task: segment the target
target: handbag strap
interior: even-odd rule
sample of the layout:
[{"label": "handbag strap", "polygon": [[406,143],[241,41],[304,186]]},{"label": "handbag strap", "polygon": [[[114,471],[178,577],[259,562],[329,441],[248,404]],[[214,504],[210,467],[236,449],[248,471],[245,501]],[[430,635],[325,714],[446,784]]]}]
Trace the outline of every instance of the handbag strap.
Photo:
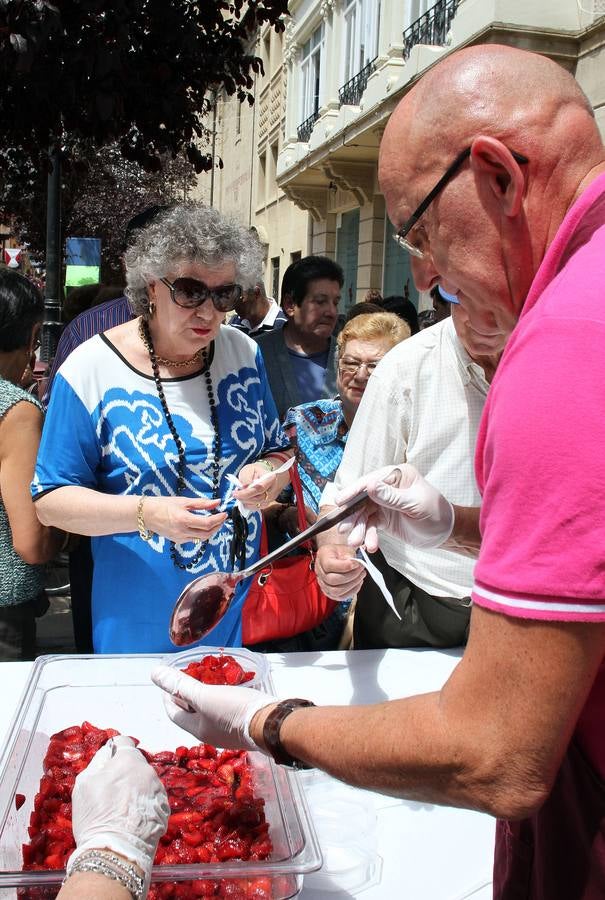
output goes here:
[{"label": "handbag strap", "polygon": [[[298,468],[298,463],[295,463],[290,469],[290,478],[296,499],[298,518],[298,524],[301,532],[308,528],[305,513],[305,507],[303,491]],[[301,545],[308,548],[314,554],[314,549],[310,540]]]},{"label": "handbag strap", "polygon": [[267,528],[264,513],[261,516],[261,534],[259,551],[260,555],[260,558],[262,558],[268,554],[268,541]]},{"label": "handbag strap", "polygon": [[[298,470],[298,464],[296,463],[289,469],[289,474],[296,500],[299,530],[304,531],[307,527],[304,499],[302,487]],[[266,524],[264,515],[262,515],[261,526],[261,535],[259,551],[261,558],[268,554],[268,537]],[[309,540],[301,545],[313,554],[314,550],[312,544]]]}]

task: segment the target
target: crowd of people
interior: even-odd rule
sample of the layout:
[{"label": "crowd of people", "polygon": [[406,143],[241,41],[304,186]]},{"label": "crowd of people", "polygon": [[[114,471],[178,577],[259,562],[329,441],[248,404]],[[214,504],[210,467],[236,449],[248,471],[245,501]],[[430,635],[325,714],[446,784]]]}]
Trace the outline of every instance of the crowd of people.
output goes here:
[{"label": "crowd of people", "polygon": [[[166,625],[175,599],[194,576],[248,566],[258,557],[263,516],[274,547],[302,528],[289,476],[271,474],[295,451],[304,497],[304,523],[311,524],[318,515],[322,490],[338,470],[347,435],[371,374],[388,349],[420,330],[415,306],[405,297],[379,297],[351,308],[344,322],[339,310],[344,275],[339,264],[324,256],[307,256],[293,263],[284,274],[279,304],[267,295],[261,276],[261,248],[253,233],[198,203],[149,208],[126,224],[123,261],[124,290],[77,289],[39,403],[29,394],[30,410],[46,411],[44,432],[29,441],[30,466],[19,479],[20,492],[33,495],[26,504],[35,531],[61,536],[52,549],[69,550],[69,579],[75,643],[78,652],[158,652],[172,649]],[[331,615],[307,632],[294,632],[285,618],[280,639],[253,645],[256,650],[334,649],[350,642],[350,602],[340,602]],[[36,617],[48,606],[43,589],[43,568],[36,568],[37,597],[24,599],[5,580],[15,616],[28,616],[9,658],[34,658]],[[228,614],[204,640],[211,645],[240,646],[253,609],[245,604],[248,584],[242,581]],[[27,566],[27,556],[19,555],[19,527],[14,510],[2,533],[12,556],[5,569]],[[261,478],[261,488],[231,492],[230,477],[236,475],[244,486]],[[6,269],[5,284],[16,294],[26,280]],[[26,282],[37,305],[36,335],[40,327],[43,301],[30,282]],[[11,439],[11,451],[24,463],[19,444]],[[13,404],[20,387],[12,387],[6,398]],[[93,304],[76,315],[72,312],[85,302]],[[12,472],[8,461],[2,466],[6,478]]]},{"label": "crowd of people", "polygon": [[[424,75],[394,109],[382,139],[378,175],[398,243],[409,252],[416,287],[432,292],[435,322],[428,329],[415,322],[374,294],[338,331],[342,270],[327,257],[303,257],[285,272],[279,305],[265,294],[258,243],[248,230],[194,203],[159,210],[135,231],[125,253],[127,305],[123,322],[101,328],[68,355],[54,377],[41,441],[42,408],[17,385],[36,342],[41,314],[39,295],[10,272],[0,282],[0,474],[3,571],[15,571],[14,585],[1,596],[2,646],[31,648],[31,626],[41,586],[38,566],[77,535],[92,537],[92,627],[94,652],[168,651],[167,618],[183,585],[197,574],[241,568],[257,558],[263,512],[289,535],[298,528],[283,463],[295,454],[308,523],[366,490],[370,500],[347,520],[319,537],[315,571],[323,591],[340,605],[321,635],[288,635],[280,650],[340,647],[347,609],[353,609],[353,647],[466,646],[463,657],[441,691],[364,707],[322,707],[241,687],[207,687],[167,665],[156,667],[151,678],[167,694],[168,716],[200,740],[267,753],[282,765],[318,767],[353,785],[412,799],[482,810],[498,817],[494,873],[494,900],[594,900],[605,895],[605,567],[603,561],[605,474],[600,442],[605,402],[604,315],[600,294],[605,268],[605,149],[590,104],[572,76],[549,58],[506,47],[480,44],[451,54]],[[101,758],[149,804],[144,822],[118,822],[109,802],[97,813],[111,821],[94,841],[84,826],[63,896],[78,896],[76,879],[93,877],[81,862],[94,853],[118,853],[100,872],[123,885],[145,878],[167,815],[161,792],[134,747],[118,746]],[[243,584],[227,615],[204,640],[226,646],[240,644],[247,586]],[[356,555],[362,545],[375,554],[401,618],[388,609]],[[94,767],[78,779],[83,794]]]}]

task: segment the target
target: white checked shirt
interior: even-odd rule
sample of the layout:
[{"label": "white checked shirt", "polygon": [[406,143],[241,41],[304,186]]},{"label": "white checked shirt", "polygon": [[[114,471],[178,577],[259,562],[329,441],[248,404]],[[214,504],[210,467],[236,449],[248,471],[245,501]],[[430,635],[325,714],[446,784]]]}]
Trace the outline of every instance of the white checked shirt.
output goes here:
[{"label": "white checked shirt", "polygon": [[[452,503],[467,506],[479,506],[481,501],[474,477],[474,457],[477,432],[489,385],[482,368],[471,360],[456,336],[452,319],[448,318],[397,345],[383,358],[370,378],[347,440],[344,456],[333,483],[326,485],[322,497],[322,505],[333,505],[334,492],[370,471],[389,465],[405,462],[411,463]],[[474,561],[457,553],[441,550],[419,550],[380,533],[380,547],[388,562],[420,588],[433,595],[460,598],[470,596],[473,579]]]}]

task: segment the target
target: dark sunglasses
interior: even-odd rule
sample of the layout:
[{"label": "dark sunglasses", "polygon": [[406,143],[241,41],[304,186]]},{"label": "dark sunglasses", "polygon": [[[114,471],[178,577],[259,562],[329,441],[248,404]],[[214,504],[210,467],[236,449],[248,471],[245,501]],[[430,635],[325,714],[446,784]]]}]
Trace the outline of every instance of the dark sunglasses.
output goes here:
[{"label": "dark sunglasses", "polygon": [[[433,201],[457,172],[468,157],[470,157],[471,147],[467,147],[457,156],[433,188],[426,196],[409,218],[393,236],[394,240],[405,250],[419,258],[424,258],[424,251],[407,240],[408,234]],[[510,149],[511,156],[520,164],[527,164],[529,161],[527,157]]]},{"label": "dark sunglasses", "polygon": [[244,293],[241,286],[237,284],[228,284],[210,288],[201,281],[192,278],[182,277],[171,282],[164,278],[160,278],[161,282],[168,287],[172,301],[180,307],[190,309],[198,308],[210,298],[216,310],[222,312],[233,311]]}]

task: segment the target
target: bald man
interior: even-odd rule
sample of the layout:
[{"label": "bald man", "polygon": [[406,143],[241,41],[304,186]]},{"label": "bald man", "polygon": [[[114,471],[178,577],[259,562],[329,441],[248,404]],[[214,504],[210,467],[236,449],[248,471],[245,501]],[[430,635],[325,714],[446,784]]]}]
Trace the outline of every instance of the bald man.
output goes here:
[{"label": "bald man", "polygon": [[[476,570],[469,640],[462,660],[441,691],[369,707],[325,708],[277,705],[257,694],[229,715],[201,690],[195,701],[204,714],[190,717],[200,733],[220,719],[226,740],[250,741],[281,760],[296,758],[352,783],[403,797],[488,811],[499,818],[493,894],[499,900],[594,900],[605,896],[605,672],[605,318],[605,150],[587,100],[571,76],[546,58],[509,48],[485,45],[454,53],[429,71],[401,102],[390,120],[381,146],[379,176],[390,216],[411,256],[415,285],[424,291],[438,284],[456,297],[468,317],[469,337],[479,354],[484,343],[506,347],[490,390],[478,442],[476,468],[483,495],[480,528],[478,510],[454,507],[409,466],[396,467],[363,480],[375,501],[358,518],[350,539],[376,546],[376,528],[421,547],[443,546],[471,553],[481,548]],[[356,580],[356,562],[344,559],[334,578]]]}]

